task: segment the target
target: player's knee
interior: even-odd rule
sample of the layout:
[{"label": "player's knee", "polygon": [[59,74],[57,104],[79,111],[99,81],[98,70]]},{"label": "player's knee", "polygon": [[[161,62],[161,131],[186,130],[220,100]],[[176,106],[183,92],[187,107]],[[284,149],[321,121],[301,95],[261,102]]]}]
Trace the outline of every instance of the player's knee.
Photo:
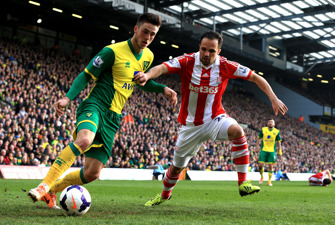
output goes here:
[{"label": "player's knee", "polygon": [[85,173],[84,171],[84,177],[87,182],[91,182],[98,179],[100,175],[100,171],[88,171]]},{"label": "player's knee", "polygon": [[241,126],[237,124],[232,124],[228,129],[228,135],[230,140],[231,140],[242,137],[243,135],[244,137],[244,132]]},{"label": "player's knee", "polygon": [[92,144],[92,142],[89,138],[85,137],[84,137],[80,139],[75,141],[75,145],[76,143],[80,148],[81,149],[84,151],[85,150]]},{"label": "player's knee", "polygon": [[171,173],[174,174],[180,174],[183,170],[185,167],[181,168],[173,166],[171,169]]}]

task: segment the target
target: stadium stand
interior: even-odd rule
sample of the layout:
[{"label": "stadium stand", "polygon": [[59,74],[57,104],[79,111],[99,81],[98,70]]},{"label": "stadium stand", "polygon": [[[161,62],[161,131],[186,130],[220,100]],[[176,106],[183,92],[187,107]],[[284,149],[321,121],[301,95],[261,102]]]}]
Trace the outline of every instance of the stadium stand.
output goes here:
[{"label": "stadium stand", "polygon": [[[93,81],[79,95],[66,110],[66,114],[61,117],[57,116],[52,104],[67,92],[74,79],[84,68],[88,62],[77,54],[67,54],[58,49],[44,49],[39,46],[22,44],[12,40],[0,39],[0,97],[1,101],[0,112],[0,164],[15,165],[50,166],[60,152],[72,139],[72,133],[75,127],[75,115],[77,106],[87,95]],[[171,106],[166,98],[161,94],[146,93],[137,88],[128,101],[123,111],[124,117],[116,137],[112,155],[105,167],[118,168],[133,168],[142,169],[153,164],[159,159],[163,159],[165,169],[169,167],[178,133],[179,125],[177,119],[179,104],[175,107]],[[314,173],[327,169],[335,173],[335,143],[334,134],[325,133],[302,122],[295,118],[288,116],[277,116],[276,121],[276,127],[280,129],[283,140],[283,156],[278,160],[277,169],[297,173]],[[257,136],[266,119],[274,116],[271,107],[257,100],[247,93],[230,91],[224,94],[223,101],[228,114],[247,127],[245,129],[251,152],[253,152]],[[189,162],[188,170],[206,170],[229,171],[235,170],[231,155],[231,146],[230,142],[215,143],[206,141],[196,156]],[[180,92],[177,76],[172,75],[163,77],[157,80]],[[85,164],[85,156],[79,156],[73,166],[80,167]],[[250,163],[250,170],[258,172],[257,163],[253,160],[258,158],[256,153]]]}]

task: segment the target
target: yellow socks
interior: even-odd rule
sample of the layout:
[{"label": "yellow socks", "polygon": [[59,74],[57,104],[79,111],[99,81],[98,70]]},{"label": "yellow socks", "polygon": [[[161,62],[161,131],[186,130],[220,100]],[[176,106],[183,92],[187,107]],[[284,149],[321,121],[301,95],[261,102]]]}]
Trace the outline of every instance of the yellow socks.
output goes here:
[{"label": "yellow socks", "polygon": [[268,171],[269,178],[269,182],[271,182],[272,177],[273,173],[273,171]]},{"label": "yellow socks", "polygon": [[86,183],[87,183],[84,178],[83,175],[83,169],[79,169],[81,170],[77,170],[66,175],[64,178],[59,180],[54,183],[50,189],[51,194],[52,193],[55,193],[63,191],[67,186],[74,185],[82,185]]},{"label": "yellow socks", "polygon": [[260,174],[261,174],[261,178],[263,178],[264,168],[263,166],[263,168],[259,170]]},{"label": "yellow socks", "polygon": [[78,146],[73,143],[71,143],[66,147],[64,148],[60,154],[56,159],[52,165],[48,173],[44,179],[43,182],[44,183],[51,187],[58,178],[72,165],[77,156],[81,154],[82,150]]}]

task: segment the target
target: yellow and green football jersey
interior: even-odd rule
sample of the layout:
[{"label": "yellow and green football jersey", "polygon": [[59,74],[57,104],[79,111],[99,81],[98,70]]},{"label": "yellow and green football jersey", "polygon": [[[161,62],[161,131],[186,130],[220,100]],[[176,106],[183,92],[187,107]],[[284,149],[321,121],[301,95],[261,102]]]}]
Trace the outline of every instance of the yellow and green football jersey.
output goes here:
[{"label": "yellow and green football jersey", "polygon": [[276,148],[276,141],[282,141],[282,139],[280,135],[280,131],[278,129],[274,128],[271,130],[267,127],[263,127],[259,134],[258,135],[259,138],[262,138],[261,149],[262,151],[271,152],[275,152]]},{"label": "yellow and green football jersey", "polygon": [[138,72],[146,72],[151,65],[154,57],[150,49],[146,48],[139,54],[137,54],[132,46],[130,39],[129,40],[106,46],[93,58],[85,70],[86,73],[90,74],[95,81],[95,84],[87,98],[96,100],[99,103],[107,107],[111,110],[119,114],[121,114],[122,109],[130,95],[131,95],[136,84],[133,80],[134,75]]}]

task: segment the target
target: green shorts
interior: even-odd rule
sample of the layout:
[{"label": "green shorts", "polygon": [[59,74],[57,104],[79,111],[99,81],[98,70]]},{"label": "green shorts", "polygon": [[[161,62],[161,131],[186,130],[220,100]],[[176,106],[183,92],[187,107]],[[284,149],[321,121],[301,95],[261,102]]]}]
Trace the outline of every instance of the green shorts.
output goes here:
[{"label": "green shorts", "polygon": [[276,164],[276,156],[275,152],[269,152],[263,151],[261,150],[258,161],[259,163]]},{"label": "green shorts", "polygon": [[74,139],[76,138],[76,134],[82,129],[88,129],[94,132],[96,135],[93,142],[89,148],[85,150],[85,156],[94,158],[100,161],[105,165],[110,157],[111,156],[115,133],[118,131],[119,125],[122,116],[93,101],[90,99],[85,99],[79,106],[77,110],[76,119],[76,129],[74,132]]}]

